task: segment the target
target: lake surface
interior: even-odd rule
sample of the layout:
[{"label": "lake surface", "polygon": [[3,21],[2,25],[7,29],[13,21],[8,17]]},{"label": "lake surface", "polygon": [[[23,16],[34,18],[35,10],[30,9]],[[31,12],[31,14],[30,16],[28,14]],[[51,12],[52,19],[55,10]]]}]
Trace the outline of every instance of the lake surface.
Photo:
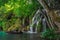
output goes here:
[{"label": "lake surface", "polygon": [[0,34],[0,40],[41,40],[40,35],[38,34],[30,34],[26,33],[20,34],[9,34],[1,31]]}]

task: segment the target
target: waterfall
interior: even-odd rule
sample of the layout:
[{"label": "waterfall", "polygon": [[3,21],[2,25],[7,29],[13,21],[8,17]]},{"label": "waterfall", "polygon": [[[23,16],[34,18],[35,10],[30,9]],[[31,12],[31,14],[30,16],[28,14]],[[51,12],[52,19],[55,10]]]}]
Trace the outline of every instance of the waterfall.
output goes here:
[{"label": "waterfall", "polygon": [[44,18],[42,19],[42,23],[43,29],[42,30],[43,32],[46,31],[46,19]]},{"label": "waterfall", "polygon": [[[39,22],[40,18],[40,11],[39,8],[32,19],[32,23],[30,25],[30,31],[29,29],[28,33],[37,33],[37,26]],[[35,26],[34,27],[34,25],[35,25]]]},{"label": "waterfall", "polygon": [[42,25],[40,31],[41,29],[41,32],[47,31],[46,30],[48,27],[47,23],[47,19],[45,10],[41,10],[39,8],[32,19],[32,23],[30,25],[30,31],[29,29],[28,33],[37,33],[37,27],[39,23],[40,21]]}]

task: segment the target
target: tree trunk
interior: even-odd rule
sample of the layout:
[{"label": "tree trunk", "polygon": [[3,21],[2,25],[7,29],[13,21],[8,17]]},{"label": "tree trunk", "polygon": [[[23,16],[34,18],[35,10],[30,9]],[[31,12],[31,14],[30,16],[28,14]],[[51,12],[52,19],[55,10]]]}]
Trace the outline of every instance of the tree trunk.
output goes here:
[{"label": "tree trunk", "polygon": [[[54,26],[55,23],[59,28],[60,30],[60,23],[57,22],[57,16],[55,12],[55,10],[49,8],[48,4],[44,1],[46,0],[38,0],[39,2],[45,10],[47,15],[48,15],[48,17],[49,19],[48,19],[52,29],[54,29],[53,25]],[[49,17],[50,17],[51,18],[49,18]]]}]

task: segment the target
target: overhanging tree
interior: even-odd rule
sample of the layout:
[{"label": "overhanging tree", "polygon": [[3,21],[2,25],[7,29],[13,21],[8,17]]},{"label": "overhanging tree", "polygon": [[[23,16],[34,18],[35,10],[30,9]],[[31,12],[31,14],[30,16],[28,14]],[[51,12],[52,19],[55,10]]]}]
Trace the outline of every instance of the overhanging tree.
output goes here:
[{"label": "overhanging tree", "polygon": [[[48,0],[44,1],[46,0],[38,0],[39,2],[45,10],[47,15],[50,17],[49,20],[50,26],[53,30],[54,28],[54,24],[58,26],[59,29],[58,30],[60,29],[60,25],[59,20],[56,19],[60,19],[60,16],[56,15],[58,14],[56,9],[51,8],[51,5],[50,7],[46,1]],[[47,1],[51,1],[53,0],[49,0]],[[57,3],[57,5],[58,5],[58,4]]]}]

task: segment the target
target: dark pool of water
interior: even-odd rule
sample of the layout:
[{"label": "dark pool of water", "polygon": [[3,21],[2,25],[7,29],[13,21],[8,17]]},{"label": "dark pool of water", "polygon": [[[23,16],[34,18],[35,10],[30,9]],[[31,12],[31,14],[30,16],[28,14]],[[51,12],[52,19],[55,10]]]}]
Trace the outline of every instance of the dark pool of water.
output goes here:
[{"label": "dark pool of water", "polygon": [[25,33],[21,34],[9,34],[4,32],[0,32],[0,40],[41,40],[40,35],[38,34],[29,34]]}]

